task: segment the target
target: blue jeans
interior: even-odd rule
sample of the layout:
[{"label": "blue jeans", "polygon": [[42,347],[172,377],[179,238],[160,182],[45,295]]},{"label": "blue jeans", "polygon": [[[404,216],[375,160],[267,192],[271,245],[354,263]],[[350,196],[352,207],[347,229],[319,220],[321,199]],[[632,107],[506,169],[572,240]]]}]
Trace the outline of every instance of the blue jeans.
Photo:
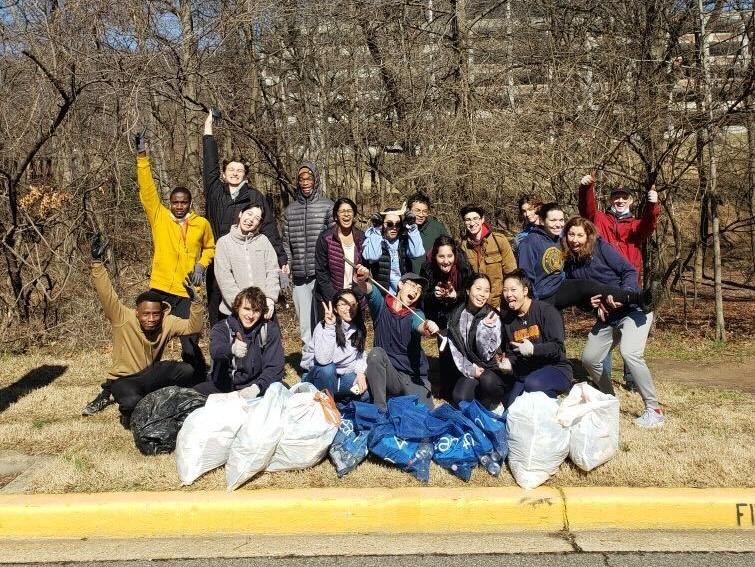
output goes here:
[{"label": "blue jeans", "polygon": [[[612,378],[612,355],[613,345],[611,349],[606,357],[603,361],[602,379],[610,381]],[[627,364],[625,362],[623,370],[623,378],[625,383],[633,383],[634,380]]]},{"label": "blue jeans", "polygon": [[353,399],[359,401],[365,402],[369,401],[369,392],[366,391],[359,395],[354,394],[351,389],[356,380],[356,374],[352,372],[340,375],[337,374],[337,367],[335,363],[331,363],[327,365],[319,365],[315,362],[311,370],[304,374],[300,380],[311,383],[319,390],[327,389],[332,393],[336,401],[349,401]]}]

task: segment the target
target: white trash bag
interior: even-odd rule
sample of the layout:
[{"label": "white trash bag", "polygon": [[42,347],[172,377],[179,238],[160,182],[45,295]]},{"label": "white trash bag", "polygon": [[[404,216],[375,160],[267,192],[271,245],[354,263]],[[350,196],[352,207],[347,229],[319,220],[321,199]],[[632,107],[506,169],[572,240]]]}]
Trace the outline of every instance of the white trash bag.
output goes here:
[{"label": "white trash bag", "polygon": [[268,387],[263,397],[247,402],[247,418],[233,441],[225,468],[227,487],[229,491],[238,488],[258,473],[267,467],[283,434],[283,414],[286,403],[291,395],[288,389],[280,382],[275,382]]},{"label": "white trash bag", "polygon": [[507,419],[509,448],[508,463],[516,482],[525,489],[535,488],[550,478],[558,469],[569,453],[569,429],[561,426],[555,418],[559,406],[557,400],[548,397],[544,392],[525,392],[517,398],[508,409]]},{"label": "white trash bag", "polygon": [[324,459],[337,432],[340,421],[340,414],[332,397],[323,392],[319,392],[315,386],[310,383],[299,383],[290,388],[291,395],[286,404],[284,415],[283,433],[274,455],[266,470],[271,472],[289,470],[304,469],[315,465]]},{"label": "white trash bag", "polygon": [[589,471],[606,462],[617,454],[619,445],[619,401],[615,396],[603,393],[586,383],[578,383],[573,387],[568,395],[562,402],[557,414],[557,419],[562,426],[570,428],[570,440],[569,455],[572,461],[582,470]]},{"label": "white trash bag", "polygon": [[222,394],[213,394],[208,397],[206,405],[189,414],[177,436],[175,453],[178,473],[182,485],[189,485],[205,473],[224,464],[228,458],[232,442],[247,417],[244,400],[238,396],[233,397]]}]

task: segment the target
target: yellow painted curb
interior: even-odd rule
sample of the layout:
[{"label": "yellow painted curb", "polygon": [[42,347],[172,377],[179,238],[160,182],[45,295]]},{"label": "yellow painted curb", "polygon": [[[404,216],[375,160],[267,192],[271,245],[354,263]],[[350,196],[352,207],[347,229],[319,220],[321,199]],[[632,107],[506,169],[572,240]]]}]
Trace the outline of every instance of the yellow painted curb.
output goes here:
[{"label": "yellow painted curb", "polygon": [[564,497],[570,531],[593,529],[663,529],[672,530],[695,529],[755,529],[755,489],[733,489],[647,488],[643,489],[631,488],[596,489],[592,488],[567,488],[562,490]]},{"label": "yellow painted curb", "polygon": [[233,493],[217,492],[134,493],[44,495],[17,495],[0,497],[0,538],[166,537],[174,536],[234,534],[288,534],[451,533],[469,532],[492,533],[517,530],[560,531],[563,527],[563,509],[561,496],[557,490],[546,488],[527,491],[516,488],[428,488],[398,489],[309,489],[242,491]]}]

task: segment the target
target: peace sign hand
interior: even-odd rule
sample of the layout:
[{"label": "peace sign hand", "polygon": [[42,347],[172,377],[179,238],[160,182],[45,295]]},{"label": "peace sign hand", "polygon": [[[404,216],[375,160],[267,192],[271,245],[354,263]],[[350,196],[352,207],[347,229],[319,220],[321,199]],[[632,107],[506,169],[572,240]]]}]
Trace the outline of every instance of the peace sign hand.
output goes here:
[{"label": "peace sign hand", "polygon": [[328,325],[335,325],[336,321],[336,317],[333,309],[332,302],[328,301],[327,303],[323,301],[322,303],[324,310],[324,322]]}]

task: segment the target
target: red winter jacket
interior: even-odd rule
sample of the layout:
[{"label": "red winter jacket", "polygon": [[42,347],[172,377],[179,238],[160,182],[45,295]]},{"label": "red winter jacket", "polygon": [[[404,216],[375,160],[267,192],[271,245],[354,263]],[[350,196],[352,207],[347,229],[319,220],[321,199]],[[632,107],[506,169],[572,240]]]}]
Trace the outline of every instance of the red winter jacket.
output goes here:
[{"label": "red winter jacket", "polygon": [[580,185],[579,191],[579,211],[581,215],[594,223],[600,236],[612,245],[636,268],[638,275],[638,280],[642,281],[642,271],[643,261],[641,249],[643,242],[649,238],[655,230],[660,210],[660,204],[646,202],[642,218],[631,217],[618,219],[611,214],[598,210],[595,197],[594,184],[586,186]]}]

